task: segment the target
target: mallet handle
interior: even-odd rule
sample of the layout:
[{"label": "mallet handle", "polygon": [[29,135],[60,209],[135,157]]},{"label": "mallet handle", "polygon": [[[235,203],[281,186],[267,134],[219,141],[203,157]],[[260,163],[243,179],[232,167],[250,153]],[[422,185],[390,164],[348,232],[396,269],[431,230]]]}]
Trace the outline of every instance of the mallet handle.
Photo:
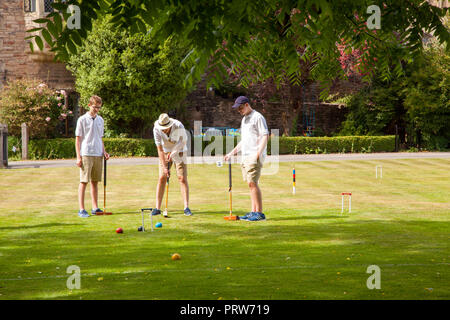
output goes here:
[{"label": "mallet handle", "polygon": [[104,158],[104,183],[103,181],[104,185],[104,205],[103,207],[105,213],[106,211],[106,186],[107,170],[107,161],[105,157]]},{"label": "mallet handle", "polygon": [[231,171],[232,167],[231,160],[229,163],[229,193],[230,209],[230,217],[232,214],[232,169]]},{"label": "mallet handle", "polygon": [[[170,176],[167,177],[166,192],[166,200],[165,207],[167,211],[168,205],[168,198],[169,186],[169,182]],[[168,170],[170,170],[170,162],[167,163]]]},{"label": "mallet handle", "polygon": [[232,169],[231,162],[230,160],[229,167],[229,189],[231,192],[232,186]]},{"label": "mallet handle", "polygon": [[229,193],[230,207],[230,217],[232,214],[232,196],[231,189]]},{"label": "mallet handle", "polygon": [[167,182],[166,189],[166,197],[165,206],[167,210],[168,204],[168,197],[169,185]]},{"label": "mallet handle", "polygon": [[106,186],[107,170],[107,162],[105,157],[104,159],[104,186]]}]

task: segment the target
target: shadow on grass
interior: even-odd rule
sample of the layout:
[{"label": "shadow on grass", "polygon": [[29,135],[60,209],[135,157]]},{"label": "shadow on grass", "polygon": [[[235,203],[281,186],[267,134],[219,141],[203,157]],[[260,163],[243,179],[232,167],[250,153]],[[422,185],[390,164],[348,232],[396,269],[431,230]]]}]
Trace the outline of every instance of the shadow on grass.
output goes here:
[{"label": "shadow on grass", "polygon": [[[205,215],[229,215],[229,210],[228,212],[225,208],[224,210],[214,211],[199,211],[198,214]],[[246,214],[247,212],[243,210],[235,210],[237,211],[233,211],[233,215],[236,215],[241,216]]]},{"label": "shadow on grass", "polygon": [[288,216],[284,217],[270,218],[270,216],[267,216],[267,219],[273,221],[279,221],[298,220],[312,220],[331,219],[344,219],[349,218],[349,216],[339,215],[334,215],[318,216],[320,215],[313,216],[309,216],[297,215],[295,216]]},{"label": "shadow on grass", "polygon": [[[121,211],[120,210],[112,212],[114,216],[115,215],[124,215],[137,214],[141,214],[141,211],[140,210],[132,211]],[[150,213],[148,212],[150,211],[145,211],[146,214]]]},{"label": "shadow on grass", "polygon": [[[96,273],[83,281],[83,288],[89,288],[89,297],[102,299],[111,297],[113,292],[121,292],[120,298],[163,298],[180,299],[192,293],[192,298],[205,297],[217,298],[210,293],[219,291],[227,297],[238,296],[244,298],[298,298],[304,294],[309,297],[320,288],[321,297],[336,298],[336,290],[341,284],[336,282],[336,268],[348,265],[349,271],[341,281],[345,287],[353,287],[357,297],[366,297],[367,292],[364,266],[372,264],[395,264],[410,263],[409,272],[420,274],[425,267],[412,265],[426,262],[431,265],[447,256],[446,252],[450,223],[418,220],[351,220],[308,222],[308,219],[326,219],[347,218],[347,216],[289,216],[252,224],[236,222],[227,224],[214,218],[225,213],[221,211],[203,211],[202,214],[211,215],[211,220],[198,223],[189,219],[187,223],[145,234],[132,231],[117,236],[113,229],[87,230],[75,227],[63,236],[55,231],[35,234],[19,243],[14,239],[5,240],[5,246],[11,246],[9,254],[11,259],[2,271],[5,279],[35,271],[51,274],[57,266],[79,265],[87,273]],[[413,285],[400,277],[402,268],[394,266],[391,271],[400,276],[394,279],[409,284],[406,289],[397,293],[396,298],[421,297],[410,292]],[[19,296],[27,294],[18,282],[7,282],[10,289]],[[45,285],[36,281],[33,295],[42,299]],[[175,252],[180,253],[183,259],[174,264],[169,257]],[[239,275],[230,287],[230,273],[232,269]],[[281,225],[275,221],[298,220],[294,225]],[[26,259],[32,259],[33,265],[25,269],[22,262]],[[326,290],[321,290],[324,282],[335,284]],[[144,289],[136,290],[136,283],[145,283]],[[249,277],[249,270],[259,270],[266,267],[265,273],[251,272]],[[65,285],[66,278],[53,281]],[[309,287],[298,289],[303,283],[309,283]],[[348,276],[352,272],[357,272],[358,276]],[[69,224],[46,224],[50,226]],[[293,274],[292,270],[302,270]],[[31,256],[30,247],[34,250]],[[63,295],[59,298],[70,298]]]},{"label": "shadow on grass", "polygon": [[43,224],[32,225],[18,226],[14,226],[4,227],[0,227],[0,230],[18,230],[23,229],[42,228],[54,227],[67,226],[75,226],[80,225],[82,224],[66,223],[47,223]]},{"label": "shadow on grass", "polygon": [[[224,216],[229,215],[229,211],[225,210],[215,211],[206,211],[202,210],[198,211],[194,209],[190,208],[194,216],[215,215],[222,215]],[[119,211],[113,212],[113,215],[128,215],[137,214],[141,215],[141,211],[140,210],[132,211],[123,211],[117,210]],[[185,211],[179,209],[175,210],[170,210],[169,208],[169,218],[171,214],[172,215],[179,215],[179,214],[183,215]],[[238,210],[240,211],[233,211],[233,215],[236,215],[241,216],[247,214],[247,212],[242,210]],[[150,214],[150,211],[145,211],[145,214],[148,215]],[[162,212],[165,209],[161,209]]]}]

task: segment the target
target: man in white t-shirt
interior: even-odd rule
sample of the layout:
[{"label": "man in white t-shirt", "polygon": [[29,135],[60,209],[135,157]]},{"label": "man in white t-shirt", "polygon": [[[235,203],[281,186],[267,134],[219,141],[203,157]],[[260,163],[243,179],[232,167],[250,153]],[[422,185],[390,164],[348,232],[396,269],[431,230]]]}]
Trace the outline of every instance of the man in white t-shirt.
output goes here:
[{"label": "man in white t-shirt", "polygon": [[183,124],[178,120],[170,118],[167,114],[162,113],[157,121],[155,121],[153,130],[154,140],[158,150],[159,164],[159,178],[156,193],[156,208],[153,208],[152,215],[157,215],[161,214],[161,205],[167,178],[170,177],[170,168],[172,163],[175,165],[178,178],[181,187],[181,191],[184,202],[184,213],[187,217],[193,215],[189,208],[189,189],[187,177],[187,167],[186,163],[187,151],[187,136]]},{"label": "man in white t-shirt", "polygon": [[241,151],[242,160],[241,167],[244,180],[247,182],[250,189],[250,193],[252,206],[252,211],[239,218],[241,220],[254,221],[265,220],[265,216],[262,211],[262,195],[258,184],[264,160],[267,154],[266,149],[269,133],[266,121],[262,114],[251,108],[249,99],[244,96],[240,96],[236,100],[232,108],[238,110],[243,117],[241,124],[241,140],[235,148],[223,158],[226,162],[234,155]]},{"label": "man in white t-shirt", "polygon": [[110,155],[105,151],[103,142],[104,126],[104,120],[98,113],[102,106],[102,99],[97,96],[92,96],[89,101],[89,111],[78,119],[75,133],[76,137],[76,143],[75,143],[77,159],[77,166],[80,167],[80,181],[78,193],[79,205],[80,209],[78,213],[79,217],[86,218],[90,216],[84,206],[84,201],[86,186],[90,181],[91,187],[92,208],[91,213],[94,215],[103,211],[98,208],[98,182],[101,181],[103,162],[103,156],[107,161]]}]

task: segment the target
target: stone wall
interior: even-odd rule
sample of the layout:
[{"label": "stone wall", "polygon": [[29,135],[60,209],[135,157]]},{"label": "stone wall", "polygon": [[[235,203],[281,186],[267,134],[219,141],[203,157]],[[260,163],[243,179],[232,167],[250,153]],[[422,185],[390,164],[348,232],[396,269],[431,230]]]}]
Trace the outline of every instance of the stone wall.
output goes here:
[{"label": "stone wall", "polygon": [[48,51],[48,48],[41,53],[38,48],[32,54],[28,42],[25,37],[31,35],[25,31],[35,26],[32,20],[44,16],[42,0],[37,0],[37,11],[33,13],[24,13],[23,1],[19,0],[0,0],[0,88],[5,85],[7,81],[28,77],[40,79],[56,89],[74,89],[74,78],[66,68],[64,64],[55,62],[53,58],[53,54]]},{"label": "stone wall", "polygon": [[[265,116],[269,129],[279,129],[281,134],[283,133],[288,121],[292,121],[296,116],[297,120],[297,135],[306,134],[307,130],[304,126],[304,113],[309,116],[309,124],[314,124],[317,131],[326,134],[331,134],[337,131],[342,121],[345,119],[346,109],[343,105],[326,103],[319,100],[320,88],[318,83],[313,83],[305,86],[305,97],[300,99],[298,108],[293,108],[289,103],[275,102],[266,102],[264,105],[254,98],[254,94],[250,91],[246,93],[252,101],[252,107],[256,110],[260,112]],[[215,94],[214,90],[206,90],[203,82],[196,89],[188,95],[183,104],[185,110],[185,114],[177,115],[191,130],[194,126],[194,121],[202,121],[203,127],[226,127],[239,128],[242,117],[236,110],[232,110],[231,106],[233,105],[236,94],[225,97]],[[361,88],[363,85],[358,79],[351,81],[340,81],[335,83],[331,89],[331,93],[339,92],[342,95],[348,94]]]}]

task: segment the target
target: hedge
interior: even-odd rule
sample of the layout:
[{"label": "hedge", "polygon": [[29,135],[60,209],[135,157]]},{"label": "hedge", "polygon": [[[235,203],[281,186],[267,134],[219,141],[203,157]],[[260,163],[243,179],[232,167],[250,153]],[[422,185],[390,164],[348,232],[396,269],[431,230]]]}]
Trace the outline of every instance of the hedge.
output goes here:
[{"label": "hedge", "polygon": [[[395,136],[339,136],[335,137],[281,137],[279,141],[279,154],[289,154],[332,153],[340,153],[389,152],[395,151]],[[268,151],[270,151],[270,140],[269,142]]]},{"label": "hedge", "polygon": [[[279,137],[279,154],[292,154],[329,153],[370,152],[391,152],[395,150],[395,136],[341,136],[337,137]],[[68,159],[76,157],[74,138],[58,138],[60,139],[31,140],[29,144],[29,157],[34,160],[43,159]],[[109,138],[104,138],[105,149],[113,156],[119,157],[140,156],[157,156],[157,149],[152,139]],[[14,137],[9,137],[9,156],[11,160],[16,160],[20,159],[20,140]],[[202,139],[202,151],[213,142]],[[221,137],[223,145],[223,152],[230,151],[226,149],[226,140]],[[271,142],[269,138],[268,153],[271,154]],[[15,154],[12,151],[13,144],[18,149]],[[213,141],[219,138],[212,138]],[[198,140],[202,138],[194,138]]]}]

